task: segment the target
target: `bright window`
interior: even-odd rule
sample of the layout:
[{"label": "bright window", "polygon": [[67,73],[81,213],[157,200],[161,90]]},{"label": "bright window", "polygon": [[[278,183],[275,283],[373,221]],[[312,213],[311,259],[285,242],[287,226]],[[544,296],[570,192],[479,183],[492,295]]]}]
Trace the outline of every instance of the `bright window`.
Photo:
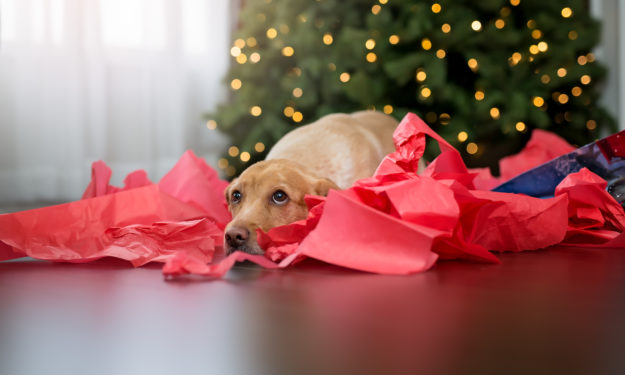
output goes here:
[{"label": "bright window", "polygon": [[16,0],[0,0],[0,40],[3,42],[9,42],[15,40],[17,31],[16,28],[17,24],[16,23],[17,18],[16,13]]},{"label": "bright window", "polygon": [[141,48],[141,47],[159,49],[164,48],[166,43],[165,30],[166,25],[165,18],[165,0],[100,0],[102,42],[108,45],[120,47]]}]

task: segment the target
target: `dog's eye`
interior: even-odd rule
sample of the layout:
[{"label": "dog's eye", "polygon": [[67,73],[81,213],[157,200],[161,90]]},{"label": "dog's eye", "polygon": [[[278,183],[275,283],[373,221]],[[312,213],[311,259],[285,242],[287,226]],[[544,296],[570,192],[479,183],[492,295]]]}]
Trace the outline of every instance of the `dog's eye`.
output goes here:
[{"label": "dog's eye", "polygon": [[241,201],[242,195],[239,191],[234,191],[231,196],[231,203],[238,203]]},{"label": "dog's eye", "polygon": [[285,204],[288,200],[288,196],[285,192],[281,190],[277,190],[277,191],[273,193],[272,197],[272,201],[276,204],[280,205]]}]

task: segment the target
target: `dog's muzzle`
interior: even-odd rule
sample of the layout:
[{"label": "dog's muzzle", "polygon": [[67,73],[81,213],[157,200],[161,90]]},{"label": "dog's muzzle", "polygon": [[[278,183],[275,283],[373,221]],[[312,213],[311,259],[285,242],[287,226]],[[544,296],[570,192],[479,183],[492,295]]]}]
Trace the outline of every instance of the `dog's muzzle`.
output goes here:
[{"label": "dog's muzzle", "polygon": [[247,228],[237,227],[230,227],[226,232],[224,236],[224,245],[226,254],[229,254],[235,251],[241,251],[252,254],[263,254],[263,252],[259,245],[254,241],[251,244],[250,236],[250,232]]}]

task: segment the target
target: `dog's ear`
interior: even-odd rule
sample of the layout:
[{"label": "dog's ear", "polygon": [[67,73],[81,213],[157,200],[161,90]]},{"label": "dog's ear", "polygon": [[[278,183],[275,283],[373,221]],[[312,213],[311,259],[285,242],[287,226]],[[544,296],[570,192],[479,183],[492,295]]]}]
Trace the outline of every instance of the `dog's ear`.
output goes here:
[{"label": "dog's ear", "polygon": [[226,188],[224,192],[226,202],[229,206],[230,202],[231,188],[233,185],[237,180],[238,179],[235,179],[231,181],[231,182]]},{"label": "dog's ear", "polygon": [[324,178],[317,178],[313,185],[314,194],[316,195],[323,196],[327,196],[328,193],[330,189],[340,190],[338,186],[332,181],[330,179]]}]

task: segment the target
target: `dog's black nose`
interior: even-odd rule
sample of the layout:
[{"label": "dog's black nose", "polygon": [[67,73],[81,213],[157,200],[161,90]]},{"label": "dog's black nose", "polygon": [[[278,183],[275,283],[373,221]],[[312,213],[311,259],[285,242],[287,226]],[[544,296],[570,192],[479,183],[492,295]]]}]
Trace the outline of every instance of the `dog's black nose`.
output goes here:
[{"label": "dog's black nose", "polygon": [[247,244],[249,236],[249,230],[245,228],[237,227],[232,227],[226,231],[225,235],[225,239],[227,243],[229,248],[234,249],[241,247]]}]

